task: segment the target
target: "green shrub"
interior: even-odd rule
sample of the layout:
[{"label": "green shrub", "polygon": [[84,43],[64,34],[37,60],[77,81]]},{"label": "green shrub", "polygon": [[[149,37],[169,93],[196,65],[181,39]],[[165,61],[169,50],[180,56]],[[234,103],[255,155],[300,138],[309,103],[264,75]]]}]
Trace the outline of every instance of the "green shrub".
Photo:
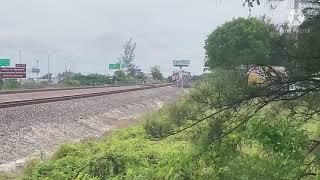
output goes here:
[{"label": "green shrub", "polygon": [[19,179],[17,175],[8,173],[0,173],[0,180],[12,180]]},{"label": "green shrub", "polygon": [[150,137],[155,138],[161,138],[167,136],[173,130],[174,126],[173,124],[166,119],[164,115],[155,113],[150,113],[152,114],[146,115],[145,120],[144,129],[145,127],[146,132]]},{"label": "green shrub", "polygon": [[168,107],[167,109],[170,121],[176,125],[179,126],[183,125],[183,124],[189,120],[191,120],[191,121],[197,118],[196,116],[198,112],[197,112],[196,108],[197,108],[195,104],[191,101],[187,99],[183,99],[183,100],[169,106]]},{"label": "green shrub", "polygon": [[65,80],[61,83],[65,86],[70,87],[79,87],[81,85],[80,82],[81,81],[70,79],[66,79],[68,80]]},{"label": "green shrub", "polygon": [[26,82],[22,84],[21,83],[21,88],[24,89],[33,89],[40,88],[40,84],[34,81],[30,81]]},{"label": "green shrub", "polygon": [[20,81],[19,83],[17,79],[5,79],[3,86],[3,89],[6,89],[11,90],[16,89],[20,87]]},{"label": "green shrub", "polygon": [[88,167],[88,174],[89,174],[95,177],[99,177],[105,179],[108,177],[124,176],[126,171],[126,165],[127,159],[125,155],[117,154],[116,155],[117,152],[113,153],[115,154],[109,153],[111,154],[107,154],[95,161],[91,163]]},{"label": "green shrub", "polygon": [[77,144],[70,144],[62,146],[55,154],[51,160],[38,164],[32,169],[31,173],[25,174],[25,179],[184,179],[188,177],[192,177],[193,168],[194,168],[192,159],[194,150],[191,149],[195,148],[188,141],[180,140],[182,141],[171,140],[153,141],[146,138],[144,129],[141,127],[137,127],[118,131],[112,133],[100,140],[84,142]]}]

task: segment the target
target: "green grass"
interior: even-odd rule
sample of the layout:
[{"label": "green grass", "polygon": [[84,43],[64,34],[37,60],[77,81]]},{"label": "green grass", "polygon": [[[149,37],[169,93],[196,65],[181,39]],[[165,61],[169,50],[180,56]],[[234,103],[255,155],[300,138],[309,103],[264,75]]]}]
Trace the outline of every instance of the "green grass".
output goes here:
[{"label": "green grass", "polygon": [[137,127],[125,129],[114,132],[103,138],[96,140],[84,142],[76,144],[65,144],[55,153],[51,160],[39,163],[25,171],[25,179],[72,179],[76,178],[85,179],[99,179],[112,178],[117,179],[121,178],[136,179],[182,179],[185,177],[190,177],[192,172],[192,158],[193,146],[188,141],[169,139],[158,141],[152,141],[146,138],[144,129],[140,126]]},{"label": "green grass", "polygon": [[0,173],[0,180],[10,180],[19,179],[18,175],[13,174],[9,173]]},{"label": "green grass", "polygon": [[[146,114],[142,119],[145,123],[134,127],[114,131],[98,139],[89,139],[80,143],[62,145],[49,160],[40,159],[31,161],[23,172],[23,179],[122,179],[258,179],[279,179],[283,178],[292,179],[299,176],[304,168],[304,159],[307,136],[318,136],[320,122],[312,121],[301,128],[294,128],[295,122],[286,118],[287,111],[270,113],[274,110],[268,107],[262,112],[258,113],[246,124],[245,131],[236,131],[225,137],[221,143],[212,143],[210,133],[210,121],[205,121],[196,126],[176,135],[164,139],[160,138],[182,122],[176,120],[188,114],[188,112],[195,110],[181,111],[184,113],[172,114],[170,110],[178,111],[179,107],[165,106],[157,111]],[[184,103],[180,106],[183,110]]]}]

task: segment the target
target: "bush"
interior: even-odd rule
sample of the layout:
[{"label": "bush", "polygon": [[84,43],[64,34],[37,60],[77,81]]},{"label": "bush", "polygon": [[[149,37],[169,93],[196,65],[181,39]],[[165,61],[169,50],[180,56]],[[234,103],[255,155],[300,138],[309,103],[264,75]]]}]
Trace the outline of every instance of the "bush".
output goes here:
[{"label": "bush", "polygon": [[193,163],[192,159],[193,145],[185,141],[175,141],[171,140],[153,141],[145,138],[145,132],[141,126],[114,132],[105,138],[100,140],[84,142],[77,144],[71,144],[62,146],[55,154],[53,158],[49,161],[40,163],[34,167],[32,172],[25,175],[25,179],[113,179],[183,179],[187,177],[192,177],[192,168]]},{"label": "bush", "polygon": [[21,87],[21,88],[26,89],[33,89],[40,88],[40,84],[34,81],[30,82],[27,82],[22,84]]},{"label": "bush", "polygon": [[3,89],[6,89],[11,90],[16,89],[20,87],[20,81],[19,83],[17,79],[5,79],[3,86]]},{"label": "bush", "polygon": [[79,87],[81,85],[79,81],[77,80],[69,79],[67,80],[63,80],[62,83],[64,86],[71,87]]},{"label": "bush", "polygon": [[50,86],[50,83],[47,81],[40,81],[39,84],[41,88],[45,88]]},{"label": "bush", "polygon": [[189,121],[191,121],[197,118],[197,115],[198,111],[196,110],[198,106],[189,99],[184,99],[182,100],[169,106],[168,107],[167,109],[170,121],[175,124],[175,125],[180,126],[186,122]]},{"label": "bush", "polygon": [[145,116],[145,122],[144,127],[148,135],[153,138],[161,138],[167,136],[172,131],[174,127],[173,124],[166,119],[163,114],[159,113],[160,114],[155,113],[151,113]]}]

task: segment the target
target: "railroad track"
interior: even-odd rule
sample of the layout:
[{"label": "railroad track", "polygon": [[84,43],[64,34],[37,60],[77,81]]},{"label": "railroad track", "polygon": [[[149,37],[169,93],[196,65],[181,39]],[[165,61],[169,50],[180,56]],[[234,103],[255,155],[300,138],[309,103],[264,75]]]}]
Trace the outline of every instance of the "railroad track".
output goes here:
[{"label": "railroad track", "polygon": [[131,88],[127,89],[115,90],[100,92],[87,93],[85,94],[71,95],[56,97],[42,98],[36,99],[24,100],[5,102],[1,102],[0,105],[0,109],[8,108],[13,107],[23,106],[37,104],[54,102],[70,100],[75,99],[85,98],[99,96],[115,94],[123,93],[128,92],[138,91],[143,90],[156,88],[168,86],[173,85],[170,83],[166,83],[168,84],[154,84],[146,85],[143,87]]},{"label": "railroad track", "polygon": [[[18,90],[14,90],[0,91],[0,95],[5,94],[15,94],[24,93],[41,92],[59,91],[73,90],[90,89],[108,88],[109,87],[121,87],[128,86],[143,85],[141,84],[129,84],[125,85],[118,85],[100,86],[95,86],[79,87],[61,88],[56,88],[38,89],[32,89]],[[152,84],[145,84],[148,85],[154,85]]]}]

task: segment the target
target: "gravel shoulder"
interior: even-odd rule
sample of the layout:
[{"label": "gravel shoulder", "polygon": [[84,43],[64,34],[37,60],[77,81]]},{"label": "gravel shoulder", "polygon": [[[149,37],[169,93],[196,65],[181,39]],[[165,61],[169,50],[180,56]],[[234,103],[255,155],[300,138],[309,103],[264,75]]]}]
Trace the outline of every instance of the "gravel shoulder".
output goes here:
[{"label": "gravel shoulder", "polygon": [[29,159],[40,154],[52,153],[57,146],[63,143],[70,142],[75,142],[84,139],[98,137],[113,129],[126,126],[136,122],[137,118],[146,112],[159,107],[164,103],[176,101],[183,92],[173,87],[163,87],[159,88],[95,97],[65,101],[4,109],[0,109],[0,172],[14,172]]}]

